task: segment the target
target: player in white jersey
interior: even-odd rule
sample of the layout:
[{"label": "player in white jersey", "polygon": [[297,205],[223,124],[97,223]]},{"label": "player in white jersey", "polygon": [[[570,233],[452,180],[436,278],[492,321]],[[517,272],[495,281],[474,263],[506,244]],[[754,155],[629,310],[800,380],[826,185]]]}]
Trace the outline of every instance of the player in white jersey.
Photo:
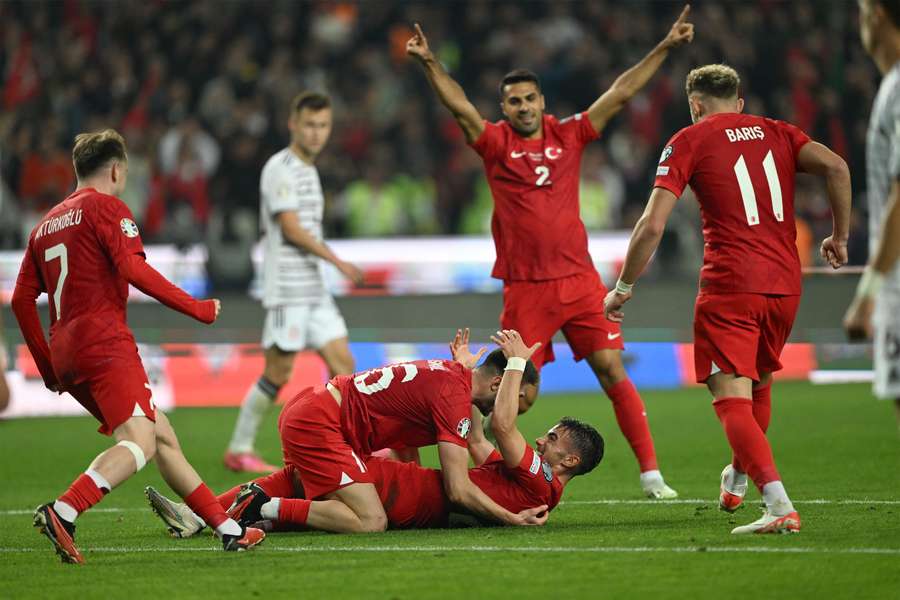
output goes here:
[{"label": "player in white jersey", "polygon": [[869,211],[870,256],[855,297],[845,316],[844,325],[851,338],[874,337],[874,355],[875,369],[874,392],[878,398],[894,400],[900,428],[900,260],[900,131],[900,0],[860,0],[860,34],[863,45],[876,64],[883,77],[870,117],[867,139],[867,195]]},{"label": "player in white jersey", "polygon": [[321,185],[314,161],[326,144],[332,128],[332,113],[330,99],[321,93],[299,94],[292,102],[288,125],[291,135],[291,144],[271,157],[263,168],[260,184],[261,206],[261,222],[265,237],[263,267],[263,303],[266,313],[262,342],[265,353],[264,373],[247,391],[224,461],[226,467],[235,471],[266,472],[278,468],[264,462],[254,451],[254,443],[261,420],[276,398],[280,388],[289,381],[296,353],[306,348],[316,349],[324,360],[332,376],[353,373],[354,361],[349,349],[346,324],[325,286],[320,268],[323,260],[333,263],[344,276],[356,283],[362,283],[362,273],[357,267],[338,258],[323,241],[322,224],[324,201]]}]

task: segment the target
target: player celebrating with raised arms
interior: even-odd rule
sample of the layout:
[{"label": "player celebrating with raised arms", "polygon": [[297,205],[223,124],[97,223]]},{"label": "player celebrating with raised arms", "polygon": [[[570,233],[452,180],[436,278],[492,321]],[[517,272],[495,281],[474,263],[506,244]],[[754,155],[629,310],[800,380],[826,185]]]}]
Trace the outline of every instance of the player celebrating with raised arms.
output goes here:
[{"label": "player celebrating with raised arms", "polygon": [[[245,550],[261,542],[265,534],[261,530],[243,528],[228,516],[184,456],[166,415],[156,410],[133,335],[126,324],[126,306],[129,283],[173,309],[208,324],[216,320],[220,309],[219,300],[195,300],[147,264],[139,232],[128,207],[116,197],[125,189],[128,165],[124,138],[112,130],[77,135],[72,157],[78,182],[75,192],[48,212],[31,233],[12,298],[12,307],[24,338],[48,389],[68,392],[101,423],[100,432],[112,436],[119,442],[96,457],[86,471],[55,501],[36,508],[33,524],[51,541],[63,562],[81,563],[85,562],[74,542],[75,519],[155,457],[159,471],[169,486],[218,533],[226,550]],[[50,343],[46,341],[35,303],[41,292],[50,297]]]},{"label": "player celebrating with raised arms", "polygon": [[[488,124],[458,85],[435,58],[418,23],[414,35],[407,43],[407,53],[418,60],[443,105],[454,115],[468,142],[482,158],[494,201],[492,228],[497,257],[492,276],[504,280],[502,328],[518,330],[528,342],[541,342],[542,346],[532,359],[538,368],[554,359],[551,341],[556,331],[563,330],[577,361],[585,358],[612,402],[618,423],[638,459],[642,489],[649,498],[674,498],[678,494],[666,484],[659,469],[643,401],[624,369],[621,354],[624,344],[619,325],[604,318],[602,300],[606,292],[588,251],[587,232],[580,217],[579,196],[580,165],[583,146],[597,139],[609,120],[647,83],[663,63],[670,49],[693,40],[693,25],[687,21],[689,6],[685,7],[665,38],[640,62],[617,78],[611,87],[585,111],[562,120],[544,113],[545,104],[537,75],[521,68],[506,75],[500,83],[501,109],[507,120]],[[520,406],[521,413],[531,407],[527,403]]]},{"label": "player celebrating with raised arms", "polygon": [[833,232],[821,245],[822,256],[835,269],[847,262],[851,191],[850,175],[845,161],[791,124],[744,113],[738,74],[726,65],[708,65],[689,72],[686,87],[693,124],[677,133],[663,149],[650,199],[633,232],[618,284],[605,298],[605,312],[611,320],[622,321],[622,305],[632,297],[632,288],[659,244],[667,219],[684,189],[689,183],[700,205],[705,248],[695,309],[694,344],[696,380],[707,385],[734,456],[721,475],[720,508],[733,513],[742,503],[749,476],[761,491],[767,509],[762,518],[748,525],[735,528],[732,533],[798,532],[802,523],[783,486],[765,433],[770,422],[772,373],[782,368],[779,358],[792,327],[800,299],[801,279],[794,215],[794,181],[797,171],[824,177],[833,216]]}]

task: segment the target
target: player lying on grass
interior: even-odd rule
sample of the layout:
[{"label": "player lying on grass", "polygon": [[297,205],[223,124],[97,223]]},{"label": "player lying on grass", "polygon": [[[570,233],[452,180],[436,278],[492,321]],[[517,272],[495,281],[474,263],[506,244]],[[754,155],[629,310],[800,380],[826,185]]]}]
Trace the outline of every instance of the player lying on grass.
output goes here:
[{"label": "player lying on grass", "polygon": [[[337,519],[323,528],[336,532],[381,531],[387,527],[387,517],[370,473],[361,459],[377,449],[395,447],[420,447],[437,443],[445,491],[451,501],[482,517],[500,522],[521,525],[541,524],[537,508],[516,515],[500,507],[471,482],[468,476],[467,438],[471,427],[471,408],[473,404],[486,414],[492,407],[505,368],[511,368],[502,352],[497,350],[486,357],[483,363],[473,369],[456,361],[424,360],[392,365],[347,376],[336,376],[325,386],[305,389],[285,405],[278,422],[285,465],[294,467],[302,480],[306,499],[331,500],[342,505]],[[521,387],[517,392],[527,396],[537,395],[538,371],[526,360],[514,367],[524,372]]]},{"label": "player lying on grass", "polygon": [[[244,528],[228,517],[184,455],[167,417],[155,410],[149,384],[132,334],[125,319],[129,283],[169,307],[208,324],[216,320],[220,309],[219,300],[196,300],[164,278],[147,263],[138,229],[127,206],[115,196],[125,189],[128,167],[124,138],[112,130],[77,135],[72,153],[78,186],[70,196],[51,209],[32,231],[23,259],[12,300],[12,308],[24,338],[47,387],[55,392],[68,392],[101,423],[100,432],[115,437],[118,443],[100,454],[57,500],[38,507],[34,514],[34,526],[51,541],[63,562],[81,563],[85,562],[74,541],[76,519],[154,458],[165,482],[216,530],[226,550],[245,550],[263,541],[263,531]],[[36,306],[37,297],[46,292],[50,300],[50,343],[46,340]]]},{"label": "player lying on grass", "polygon": [[[603,458],[604,442],[599,433],[589,425],[570,418],[564,418],[535,442],[536,450],[527,444],[516,423],[522,371],[515,369],[518,361],[524,361],[540,344],[528,348],[516,331],[507,330],[498,333],[494,340],[501,346],[511,365],[503,375],[495,403],[491,425],[498,444],[497,449],[484,438],[480,418],[473,409],[474,422],[469,437],[469,450],[476,466],[469,470],[469,478],[487,495],[511,513],[537,506],[551,511],[559,502],[565,485],[574,477],[592,471]],[[295,468],[289,465],[280,471],[245,485],[236,487],[218,497],[222,507],[230,506],[229,514],[243,523],[261,523],[273,530],[305,528],[330,530],[344,508],[340,503],[305,499],[302,479]],[[366,468],[371,475],[391,528],[422,528],[447,526],[451,512],[459,510],[449,499],[444,490],[441,471],[379,457],[366,458]],[[147,495],[153,508],[176,537],[188,537],[203,528],[204,524],[187,506],[170,501],[151,488],[147,488]]]},{"label": "player lying on grass", "polygon": [[761,491],[767,510],[760,520],[734,529],[732,533],[799,532],[800,521],[777,471],[766,433],[770,421],[772,373],[781,369],[780,355],[791,330],[800,301],[801,277],[794,216],[794,180],[798,171],[820,176],[826,184],[833,217],[833,233],[821,243],[822,258],[836,269],[847,262],[851,190],[850,173],[843,159],[792,124],[744,113],[738,74],[727,65],[707,65],[690,71],[685,84],[693,124],[674,135],[662,152],[653,189],[644,213],[635,227],[616,288],[605,297],[605,314],[615,322],[624,319],[623,306],[633,295],[632,288],[658,246],[668,218],[684,188],[690,184],[700,206],[705,246],[694,319],[694,357],[697,383],[705,383],[713,397],[713,405],[734,454],[721,476],[720,508],[731,513],[741,505],[746,492],[748,475]]}]

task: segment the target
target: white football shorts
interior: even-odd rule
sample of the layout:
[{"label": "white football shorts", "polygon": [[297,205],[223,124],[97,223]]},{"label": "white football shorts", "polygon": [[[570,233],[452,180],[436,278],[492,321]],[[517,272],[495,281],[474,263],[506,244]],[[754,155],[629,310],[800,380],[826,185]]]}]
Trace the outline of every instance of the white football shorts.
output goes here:
[{"label": "white football shorts", "polygon": [[274,346],[285,352],[295,352],[309,348],[319,350],[333,340],[349,336],[346,324],[331,295],[325,293],[318,303],[306,305],[283,305],[268,309],[266,314],[261,345],[267,349]]},{"label": "white football shorts", "polygon": [[883,399],[891,399],[900,398],[900,292],[889,289],[883,289],[876,306],[874,322],[874,375],[873,392],[876,397]]}]

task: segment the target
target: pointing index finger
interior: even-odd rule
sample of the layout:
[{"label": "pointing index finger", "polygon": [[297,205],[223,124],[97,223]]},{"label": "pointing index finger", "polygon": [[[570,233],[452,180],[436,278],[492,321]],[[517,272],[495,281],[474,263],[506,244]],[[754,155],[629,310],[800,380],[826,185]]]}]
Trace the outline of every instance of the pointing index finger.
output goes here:
[{"label": "pointing index finger", "polygon": [[684,23],[690,11],[690,4],[686,4],[680,14],[676,22],[676,26]]},{"label": "pointing index finger", "polygon": [[417,36],[424,39],[424,34],[421,28],[419,23],[415,23],[414,26]]}]

